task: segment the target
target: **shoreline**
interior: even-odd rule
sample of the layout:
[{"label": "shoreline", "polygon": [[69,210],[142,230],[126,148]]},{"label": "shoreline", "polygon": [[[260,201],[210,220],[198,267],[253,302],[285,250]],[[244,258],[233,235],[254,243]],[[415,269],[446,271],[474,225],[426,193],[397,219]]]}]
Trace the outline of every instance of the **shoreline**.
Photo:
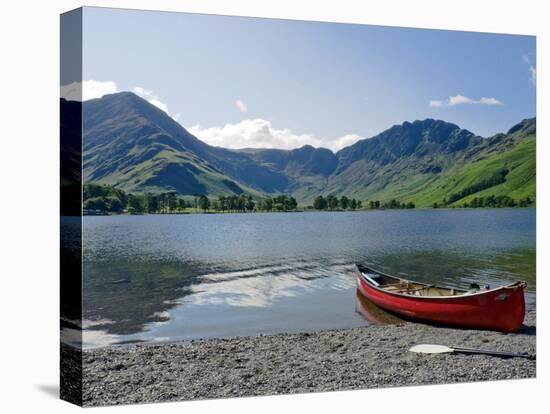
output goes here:
[{"label": "shoreline", "polygon": [[[536,361],[519,358],[504,359],[492,356],[449,354],[426,355],[414,354],[408,351],[411,346],[426,343],[536,354],[536,311],[528,310],[521,330],[514,334],[433,326],[409,322],[387,325],[373,325],[368,327],[307,333],[265,335],[219,339],[208,339],[162,344],[140,344],[119,348],[97,348],[82,352],[83,368],[83,405],[89,406],[252,396],[420,385],[530,378],[536,377]],[[62,346],[62,352],[69,354],[81,351]]]},{"label": "shoreline", "polygon": [[488,207],[472,208],[450,207],[441,207],[437,208],[427,207],[422,207],[407,209],[367,209],[345,210],[313,210],[313,209],[281,211],[264,211],[242,212],[238,211],[232,212],[210,211],[204,212],[175,212],[153,213],[138,213],[134,214],[126,213],[86,214],[82,214],[83,217],[88,217],[123,216],[149,216],[172,215],[210,215],[259,214],[269,214],[273,213],[277,214],[286,213],[350,213],[371,212],[382,211],[386,212],[401,211],[453,211],[458,210],[462,211],[499,210],[515,210],[536,209],[536,206],[531,206],[527,207]]}]

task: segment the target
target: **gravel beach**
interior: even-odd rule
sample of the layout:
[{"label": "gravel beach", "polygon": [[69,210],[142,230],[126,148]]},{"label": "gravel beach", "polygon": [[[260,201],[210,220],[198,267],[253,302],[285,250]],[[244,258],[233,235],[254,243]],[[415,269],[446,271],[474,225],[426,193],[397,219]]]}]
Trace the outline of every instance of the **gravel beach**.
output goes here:
[{"label": "gravel beach", "polygon": [[437,327],[407,322],[399,324],[309,333],[215,339],[158,345],[138,345],[121,348],[108,348],[83,351],[83,405],[89,406],[199,399],[330,391],[353,389],[427,384],[532,378],[536,376],[536,361],[520,358],[505,359],[491,356],[450,354],[423,355],[409,352],[410,347],[417,344],[428,343],[519,352],[536,353],[536,334],[535,311],[529,311],[520,331],[513,334]]}]

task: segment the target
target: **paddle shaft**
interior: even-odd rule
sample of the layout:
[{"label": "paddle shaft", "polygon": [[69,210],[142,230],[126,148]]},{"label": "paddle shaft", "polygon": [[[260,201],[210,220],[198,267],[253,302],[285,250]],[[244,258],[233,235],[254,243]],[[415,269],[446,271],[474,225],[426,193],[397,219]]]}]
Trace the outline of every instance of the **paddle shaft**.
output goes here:
[{"label": "paddle shaft", "polygon": [[480,354],[497,356],[506,357],[517,357],[531,359],[535,359],[535,356],[524,353],[518,353],[498,351],[466,348],[458,348],[460,347],[454,348],[453,346],[453,352],[465,354]]}]

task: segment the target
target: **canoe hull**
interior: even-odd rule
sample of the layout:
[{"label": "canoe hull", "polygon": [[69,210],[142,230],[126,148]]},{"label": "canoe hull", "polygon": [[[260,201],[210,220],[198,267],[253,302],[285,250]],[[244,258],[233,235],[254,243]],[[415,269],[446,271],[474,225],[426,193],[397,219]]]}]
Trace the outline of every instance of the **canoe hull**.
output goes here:
[{"label": "canoe hull", "polygon": [[368,299],[381,308],[408,318],[434,323],[479,329],[494,330],[508,333],[517,331],[522,325],[525,315],[524,283],[520,283],[469,295],[462,295],[454,297],[418,297],[407,295],[400,295],[387,292],[374,286],[357,272],[358,289]]}]

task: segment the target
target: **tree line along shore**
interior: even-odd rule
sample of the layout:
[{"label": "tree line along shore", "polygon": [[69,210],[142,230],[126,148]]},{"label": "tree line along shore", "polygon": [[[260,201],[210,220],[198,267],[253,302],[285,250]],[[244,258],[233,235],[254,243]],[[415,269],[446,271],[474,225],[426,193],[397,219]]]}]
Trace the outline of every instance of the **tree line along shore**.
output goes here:
[{"label": "tree line along shore", "polygon": [[[126,192],[109,185],[85,184],[83,190],[83,206],[84,214],[90,215],[99,214],[173,214],[206,213],[281,212],[304,211],[345,211],[391,209],[413,209],[417,207],[412,201],[404,202],[394,199],[386,201],[374,200],[359,200],[343,195],[339,197],[332,195],[317,195],[311,205],[299,206],[297,200],[292,196],[283,194],[264,198],[256,198],[249,194],[242,193],[237,195],[210,197],[204,194],[195,194],[191,196],[182,196],[174,191],[155,193],[150,192],[135,194]],[[529,207],[534,203],[530,198],[515,200],[507,196],[476,197],[458,206],[450,204],[457,200],[444,200],[440,203],[433,203],[433,208],[461,207],[470,208]]]}]

